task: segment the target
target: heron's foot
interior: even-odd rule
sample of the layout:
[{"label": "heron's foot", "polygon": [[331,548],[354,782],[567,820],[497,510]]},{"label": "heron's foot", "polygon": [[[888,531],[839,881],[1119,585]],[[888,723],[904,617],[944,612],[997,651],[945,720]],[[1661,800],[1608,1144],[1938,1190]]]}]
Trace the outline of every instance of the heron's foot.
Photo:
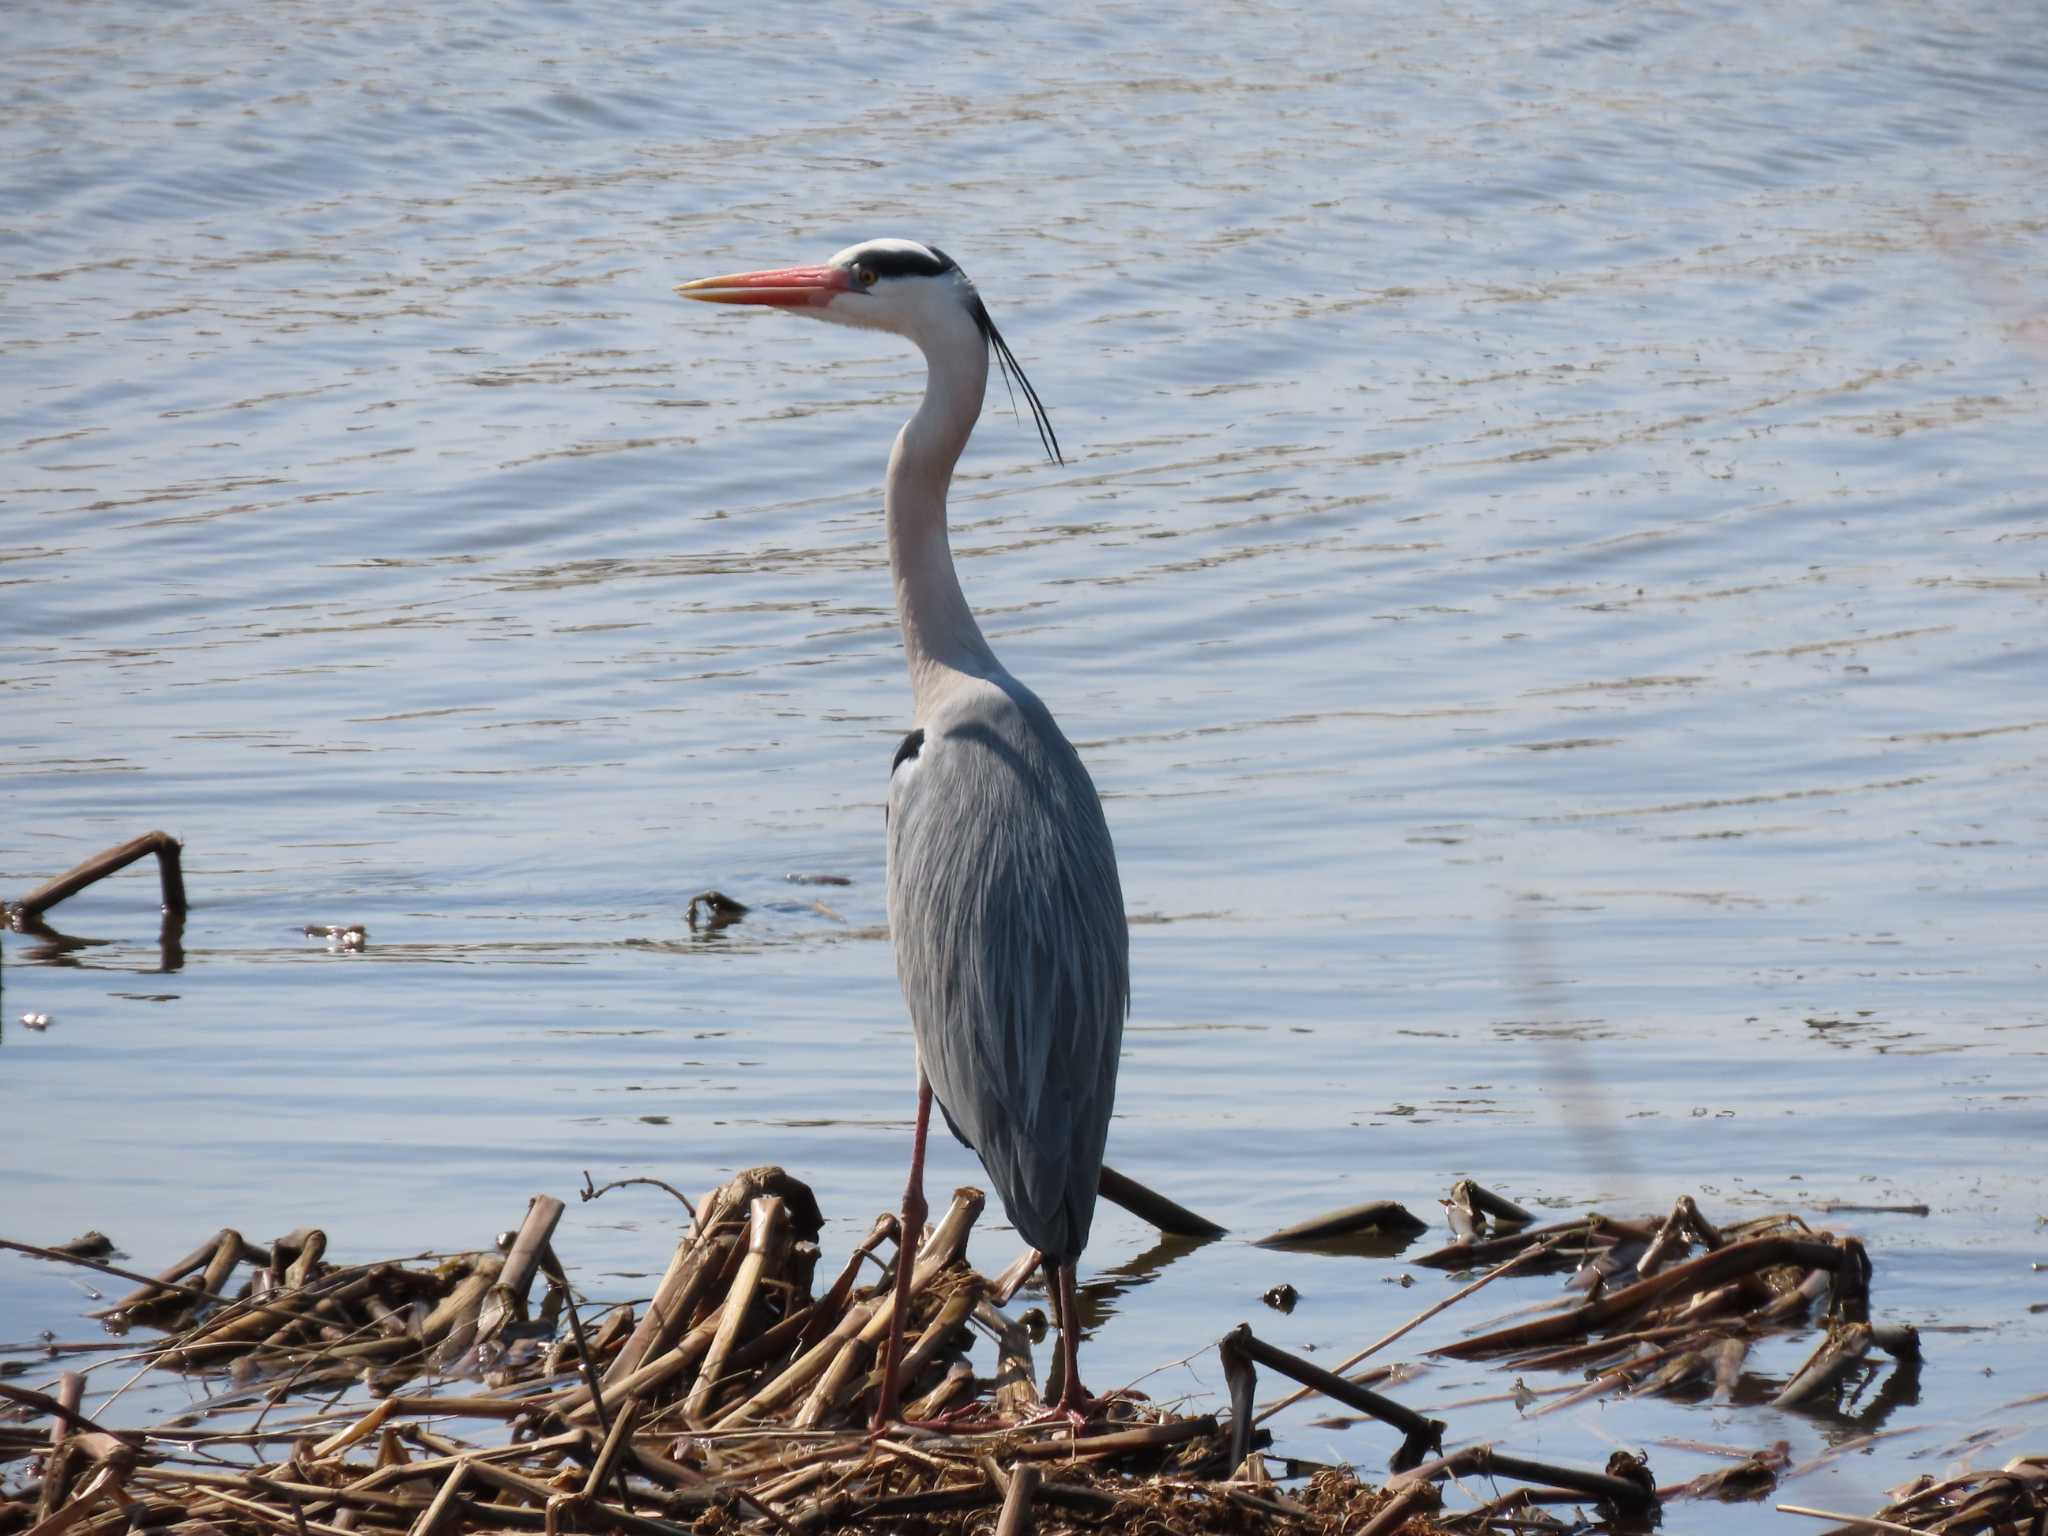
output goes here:
[{"label": "heron's foot", "polygon": [[1107,1418],[1105,1411],[1109,1400],[1097,1398],[1077,1382],[1069,1382],[1064,1387],[1058,1399],[1024,1421],[1020,1427],[1029,1427],[1064,1421],[1077,1433],[1094,1422]]},{"label": "heron's foot", "polygon": [[1040,1411],[1021,1421],[1017,1427],[1030,1428],[1058,1424],[1063,1424],[1076,1434],[1087,1429],[1091,1422],[1090,1414],[1084,1409],[1066,1406],[1063,1402],[1043,1407]]}]

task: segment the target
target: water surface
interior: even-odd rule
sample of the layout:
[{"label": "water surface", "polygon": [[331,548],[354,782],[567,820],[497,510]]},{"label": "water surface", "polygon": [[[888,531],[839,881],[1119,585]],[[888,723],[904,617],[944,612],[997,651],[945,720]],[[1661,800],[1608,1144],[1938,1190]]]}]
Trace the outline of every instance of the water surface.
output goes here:
[{"label": "water surface", "polygon": [[[227,1221],[257,1236],[317,1221],[348,1258],[488,1240],[537,1192],[651,1172],[693,1191],[769,1159],[814,1182],[841,1248],[900,1188],[912,1066],[883,920],[881,796],[908,707],[880,539],[879,474],[922,370],[888,339],[676,303],[674,282],[902,233],[941,243],[971,271],[1056,416],[1063,469],[995,395],[954,485],[954,546],[991,641],[1079,742],[1107,802],[1132,917],[1136,989],[1111,1160],[1249,1236],[1337,1204],[1390,1195],[1424,1212],[1463,1173],[1545,1208],[1650,1211],[1689,1191],[1718,1219],[1799,1208],[1870,1243],[1884,1317],[1940,1326],[1916,1390],[1826,1416],[1662,1403],[1519,1421],[1510,1404],[1454,1411],[1454,1435],[1582,1461],[1659,1436],[1815,1454],[1870,1429],[1901,1430],[1786,1486],[1797,1501],[1859,1510],[1909,1474],[2039,1447],[2048,1334],[2040,1275],[2048,1025],[2041,946],[2048,721],[2048,485],[2039,468],[2048,349],[2048,64],[2033,6],[1264,8],[869,8],[824,27],[726,11],[293,5],[21,7],[10,18],[0,150],[0,888],[11,894],[152,826],[183,837],[195,908],[168,958],[140,870],[52,913],[85,947],[7,936],[0,1097],[11,1150],[0,1234],[56,1241],[97,1225],[152,1267]],[[1090,1379],[1201,1399],[1222,1391],[1210,1342],[1243,1317],[1284,1345],[1348,1353],[1438,1293],[1392,1260],[1276,1257],[1231,1239],[1162,1265],[1149,1230],[1106,1211],[1089,1257],[1103,1305]],[[559,1244],[596,1297],[643,1294],[673,1241],[666,1198],[643,1190],[572,1208]],[[86,1299],[66,1275],[10,1259],[0,1270],[0,1340],[77,1330]],[[1312,1405],[1280,1422],[1290,1450],[1377,1468],[1390,1448],[1373,1429],[1319,1430]],[[1459,1366],[1406,1389],[1425,1405],[1502,1389],[1497,1372]],[[752,904],[742,925],[693,934],[683,908],[709,886]],[[304,937],[307,922],[367,925],[360,954]],[[1816,1213],[1826,1201],[1930,1206],[1929,1216]],[[1741,1530],[1745,1514],[1681,1509],[1672,1528]],[[938,1189],[979,1175],[951,1145],[934,1154]],[[1652,1443],[1666,1482],[1712,1461]],[[1256,1299],[1284,1279],[1305,1299],[1284,1319]],[[1789,1371],[1808,1341],[1788,1338],[1753,1363]]]}]

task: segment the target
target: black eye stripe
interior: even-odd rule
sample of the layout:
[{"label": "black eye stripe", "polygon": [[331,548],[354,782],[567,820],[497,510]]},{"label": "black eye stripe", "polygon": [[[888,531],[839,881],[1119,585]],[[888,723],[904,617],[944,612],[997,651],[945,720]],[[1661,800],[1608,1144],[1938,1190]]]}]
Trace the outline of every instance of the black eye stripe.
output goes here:
[{"label": "black eye stripe", "polygon": [[858,265],[884,278],[911,276],[939,276],[956,269],[953,260],[935,248],[884,247],[871,250],[863,249],[856,252],[855,259]]},{"label": "black eye stripe", "polygon": [[921,727],[907,734],[897,749],[891,765],[891,776],[907,760],[919,757],[925,738],[925,732]]}]

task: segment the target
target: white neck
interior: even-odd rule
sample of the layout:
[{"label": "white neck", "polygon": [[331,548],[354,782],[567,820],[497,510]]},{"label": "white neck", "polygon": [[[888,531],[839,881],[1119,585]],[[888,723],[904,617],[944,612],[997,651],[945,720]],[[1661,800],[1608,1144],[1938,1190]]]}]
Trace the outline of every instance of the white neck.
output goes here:
[{"label": "white neck", "polygon": [[934,334],[916,337],[927,359],[928,377],[925,397],[897,437],[887,471],[884,496],[889,557],[905,651],[920,720],[936,691],[958,675],[987,676],[1000,669],[962,593],[950,552],[946,522],[946,496],[952,472],[981,412],[988,372],[987,345],[971,315],[962,308],[956,325],[949,323]]}]

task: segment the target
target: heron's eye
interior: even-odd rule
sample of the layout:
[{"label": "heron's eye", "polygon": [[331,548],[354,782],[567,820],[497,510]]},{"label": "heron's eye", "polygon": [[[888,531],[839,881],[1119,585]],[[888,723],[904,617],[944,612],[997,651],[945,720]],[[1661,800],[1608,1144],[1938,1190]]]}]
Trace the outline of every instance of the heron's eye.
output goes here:
[{"label": "heron's eye", "polygon": [[856,278],[863,287],[872,287],[877,280],[878,273],[873,269],[865,266],[856,267]]}]

